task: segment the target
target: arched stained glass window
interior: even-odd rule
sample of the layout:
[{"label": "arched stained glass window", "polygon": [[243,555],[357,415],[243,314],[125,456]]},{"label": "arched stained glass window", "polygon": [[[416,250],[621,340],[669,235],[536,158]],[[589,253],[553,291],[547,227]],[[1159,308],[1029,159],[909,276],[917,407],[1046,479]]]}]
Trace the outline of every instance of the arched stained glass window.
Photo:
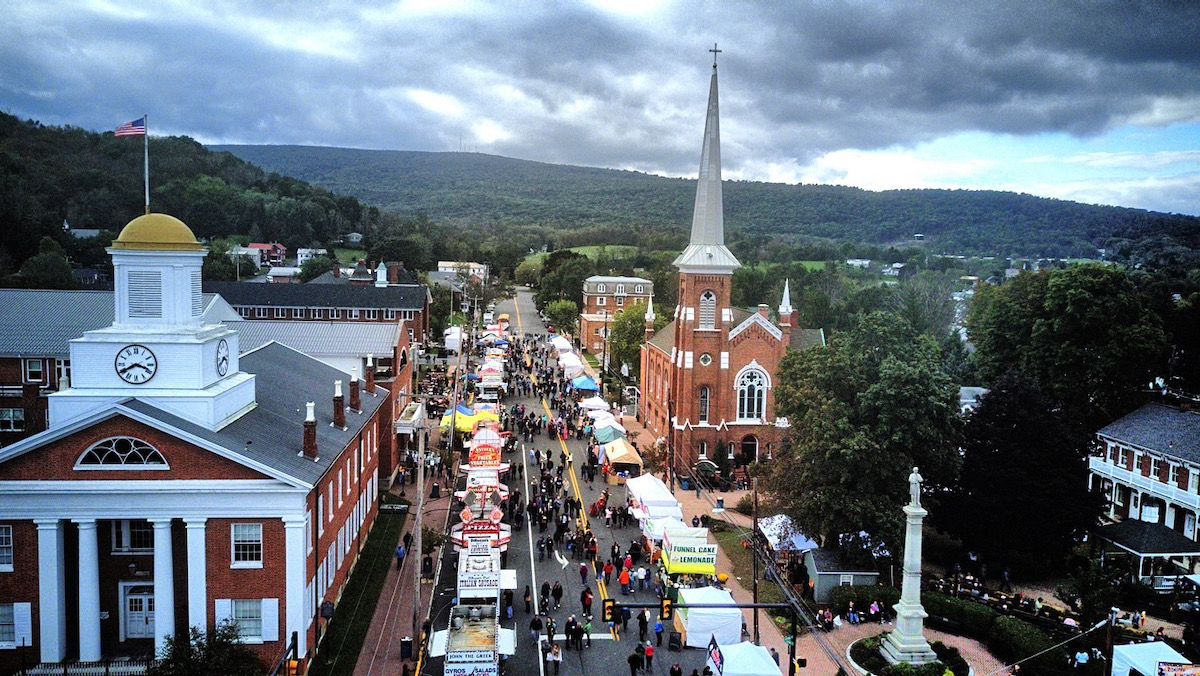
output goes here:
[{"label": "arched stained glass window", "polygon": [[766,379],[762,372],[755,370],[747,370],[739,378],[737,384],[737,419],[742,420],[760,420],[764,417],[765,403]]},{"label": "arched stained glass window", "polygon": [[95,444],[82,454],[76,464],[76,469],[169,469],[168,465],[159,451],[145,441],[130,437],[111,437]]},{"label": "arched stained glass window", "polygon": [[702,423],[708,423],[709,413],[710,390],[708,386],[700,386],[698,394],[698,399],[699,403],[698,410],[698,421]]}]

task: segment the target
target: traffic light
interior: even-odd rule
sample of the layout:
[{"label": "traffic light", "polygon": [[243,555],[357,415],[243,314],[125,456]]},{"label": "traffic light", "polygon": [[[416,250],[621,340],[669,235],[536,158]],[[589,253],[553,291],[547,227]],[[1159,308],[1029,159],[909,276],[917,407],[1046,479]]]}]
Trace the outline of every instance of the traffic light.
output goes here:
[{"label": "traffic light", "polygon": [[807,667],[807,659],[803,657],[797,657],[795,660],[797,670],[798,669]]},{"label": "traffic light", "polygon": [[615,599],[609,598],[602,601],[602,621],[606,623],[614,623],[618,621],[616,603]]},{"label": "traffic light", "polygon": [[673,619],[673,601],[669,598],[663,598],[660,602],[660,616],[663,621],[667,621]]},{"label": "traffic light", "polygon": [[299,676],[299,667],[300,663],[299,660],[291,659],[286,661],[285,672],[286,676]]}]

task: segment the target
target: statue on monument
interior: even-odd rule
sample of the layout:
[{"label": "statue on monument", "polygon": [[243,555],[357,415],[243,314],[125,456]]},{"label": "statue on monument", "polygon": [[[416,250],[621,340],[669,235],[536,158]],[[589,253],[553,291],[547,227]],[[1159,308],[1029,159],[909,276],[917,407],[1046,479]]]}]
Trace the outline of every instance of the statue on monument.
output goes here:
[{"label": "statue on monument", "polygon": [[911,502],[911,506],[920,506],[920,493],[921,489],[920,485],[923,479],[918,472],[918,468],[914,466],[912,472],[909,477],[910,486]]}]

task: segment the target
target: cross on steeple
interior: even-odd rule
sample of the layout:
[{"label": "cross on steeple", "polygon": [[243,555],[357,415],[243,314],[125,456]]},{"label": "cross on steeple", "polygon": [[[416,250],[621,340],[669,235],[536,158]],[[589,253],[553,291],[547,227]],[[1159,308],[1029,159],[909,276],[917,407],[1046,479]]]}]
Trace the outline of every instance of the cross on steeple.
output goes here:
[{"label": "cross on steeple", "polygon": [[718,49],[717,44],[718,43],[714,43],[714,47],[709,50],[714,56],[713,66],[714,70],[717,66],[717,54],[723,51],[723,50]]}]

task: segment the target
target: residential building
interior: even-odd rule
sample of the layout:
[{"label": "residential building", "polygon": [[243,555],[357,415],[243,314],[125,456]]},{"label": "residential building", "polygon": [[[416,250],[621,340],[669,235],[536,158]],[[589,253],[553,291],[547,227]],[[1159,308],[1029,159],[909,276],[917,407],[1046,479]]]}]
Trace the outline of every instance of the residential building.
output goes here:
[{"label": "residential building", "polygon": [[131,221],[110,247],[116,284],[111,325],[79,332],[70,342],[71,385],[49,395],[49,428],[0,450],[0,609],[11,622],[0,644],[0,672],[15,671],[23,658],[53,666],[71,658],[90,663],[109,656],[152,653],[192,627],[207,629],[229,619],[238,625],[244,641],[266,666],[282,657],[293,634],[302,660],[315,648],[321,604],[336,601],[377,514],[378,466],[390,443],[391,401],[386,390],[346,378],[342,371],[276,342],[243,352],[235,327],[205,320],[200,270],[206,252],[184,223],[163,214],[147,214]]},{"label": "residential building", "polygon": [[260,266],[272,266],[285,265],[287,258],[287,248],[281,244],[274,242],[269,243],[249,243],[248,248],[259,250],[261,253],[261,261]]},{"label": "residential building", "polygon": [[1197,540],[1196,517],[1200,510],[1200,414],[1186,407],[1177,407],[1159,403],[1149,403],[1097,431],[1098,448],[1089,459],[1090,488],[1104,496],[1107,516],[1115,520],[1134,519],[1163,525],[1192,540]]},{"label": "residential building", "polygon": [[473,282],[481,284],[487,282],[489,275],[489,267],[485,264],[474,262],[446,261],[438,261],[436,269],[440,272],[447,272],[451,273],[462,274],[469,278]]},{"label": "residential building", "polygon": [[233,246],[228,250],[228,255],[233,259],[243,256],[247,257],[258,269],[266,265],[264,254],[265,250],[260,248],[245,247],[239,246]]},{"label": "residential building", "polygon": [[328,253],[327,249],[321,248],[299,248],[297,251],[297,257],[296,266],[301,266],[306,262],[318,256],[327,256]]},{"label": "residential building", "polygon": [[714,61],[690,242],[674,263],[679,272],[678,303],[671,323],[655,333],[653,306],[645,313],[646,341],[641,351],[640,418],[648,429],[668,445],[668,462],[676,473],[688,473],[697,459],[710,459],[720,464],[738,466],[769,458],[789,421],[775,414],[774,390],[779,362],[788,348],[799,349],[825,344],[821,329],[801,329],[790,302],[789,285],[785,283],[777,321],[772,321],[767,305],[752,312],[731,306],[732,273],[741,265],[724,243],[718,107],[717,71]]},{"label": "residential building", "polygon": [[640,302],[648,305],[652,301],[653,291],[653,284],[650,280],[638,277],[612,276],[592,276],[585,280],[583,286],[583,304],[580,315],[579,340],[583,349],[597,355],[602,354],[607,337],[606,328],[614,316],[627,306],[635,305]]}]

